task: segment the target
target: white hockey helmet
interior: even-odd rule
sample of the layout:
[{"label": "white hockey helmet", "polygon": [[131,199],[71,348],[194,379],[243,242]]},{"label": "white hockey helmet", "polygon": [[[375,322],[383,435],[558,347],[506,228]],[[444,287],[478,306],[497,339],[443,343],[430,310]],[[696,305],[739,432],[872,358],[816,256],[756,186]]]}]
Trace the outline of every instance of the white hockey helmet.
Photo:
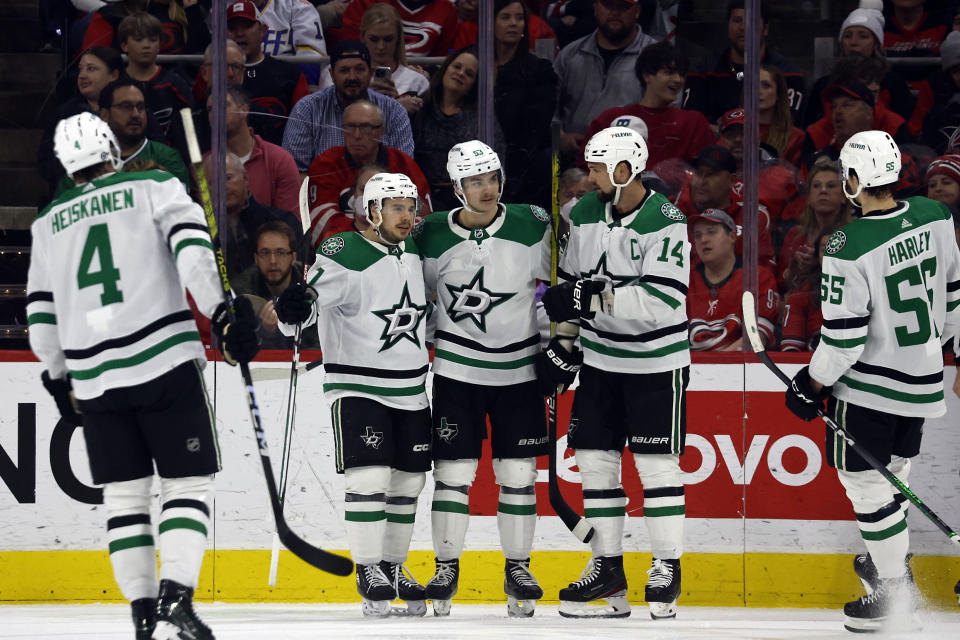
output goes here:
[{"label": "white hockey helmet", "polygon": [[499,172],[500,184],[500,195],[502,195],[505,180],[505,176],[500,159],[496,152],[486,144],[478,140],[471,140],[454,145],[448,153],[447,170],[454,187],[456,197],[466,206],[466,202],[463,194],[462,179],[494,171]]},{"label": "white hockey helmet", "polygon": [[54,152],[68,175],[72,176],[77,171],[108,161],[115,171],[122,167],[121,150],[114,134],[107,123],[92,113],[84,112],[58,121],[54,134]]},{"label": "white hockey helmet", "polygon": [[[839,158],[839,166],[844,194],[852,203],[859,196],[864,187],[875,187],[897,183],[902,166],[900,150],[891,136],[883,131],[871,130],[858,133],[850,137],[842,147]],[[856,193],[851,193],[846,189],[851,170],[855,171],[859,184]]]},{"label": "white hockey helmet", "polygon": [[[612,183],[616,188],[613,204],[617,204],[620,197],[621,189],[629,184],[633,179],[644,171],[649,155],[646,143],[640,133],[631,127],[619,126],[612,126],[598,132],[587,142],[584,152],[584,158],[587,163],[593,162],[602,163],[606,166],[608,175]],[[623,183],[617,183],[614,174],[615,169],[622,162],[626,162],[631,172],[629,179]]]},{"label": "white hockey helmet", "polygon": [[368,180],[363,190],[363,210],[367,220],[379,235],[383,218],[381,213],[379,220],[375,221],[373,215],[372,206],[376,204],[378,211],[382,212],[385,201],[392,198],[413,198],[416,208],[416,216],[420,217],[421,205],[417,188],[409,177],[403,174],[395,173],[377,173]]}]

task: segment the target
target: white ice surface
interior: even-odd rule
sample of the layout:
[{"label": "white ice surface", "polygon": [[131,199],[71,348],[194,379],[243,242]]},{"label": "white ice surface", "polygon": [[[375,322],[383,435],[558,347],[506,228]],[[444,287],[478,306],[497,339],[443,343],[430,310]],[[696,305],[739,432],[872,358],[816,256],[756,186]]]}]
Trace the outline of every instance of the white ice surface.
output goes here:
[{"label": "white ice surface", "polygon": [[[358,605],[214,604],[199,603],[196,608],[220,640],[356,639],[421,640],[496,638],[514,640],[581,640],[599,638],[658,640],[701,640],[724,639],[753,640],[855,640],[860,637],[843,630],[840,610],[681,607],[678,620],[652,622],[644,605],[634,605],[631,618],[612,620],[571,620],[559,617],[555,606],[541,605],[533,619],[511,619],[506,616],[505,605],[467,605],[455,603],[450,618],[395,618],[368,620],[361,617]],[[40,640],[68,639],[129,640],[133,637],[127,605],[96,604],[88,605],[0,605],[0,638]],[[936,640],[960,639],[960,612],[922,612],[923,632],[910,634],[879,634],[867,637]]]}]

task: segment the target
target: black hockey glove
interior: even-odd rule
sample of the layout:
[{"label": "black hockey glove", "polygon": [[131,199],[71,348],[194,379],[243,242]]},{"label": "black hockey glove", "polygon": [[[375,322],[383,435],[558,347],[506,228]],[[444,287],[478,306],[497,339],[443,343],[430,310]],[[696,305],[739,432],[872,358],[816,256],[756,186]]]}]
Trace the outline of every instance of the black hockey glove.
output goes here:
[{"label": "black hockey glove", "polygon": [[591,302],[594,296],[600,296],[605,287],[605,283],[599,280],[585,279],[580,279],[574,282],[565,283],[548,288],[542,297],[545,311],[551,321],[558,322],[581,318],[589,320],[594,318],[595,312],[591,311]]},{"label": "black hockey glove", "polygon": [[788,409],[798,417],[809,422],[818,416],[818,412],[825,409],[824,402],[830,395],[833,387],[823,387],[819,393],[813,390],[807,366],[803,367],[794,377],[786,393],[785,403]]},{"label": "black hockey glove", "polygon": [[561,337],[555,336],[548,345],[535,359],[535,369],[538,382],[545,397],[555,392],[559,394],[566,390],[574,381],[583,361],[583,351],[575,347],[569,351],[561,345]]},{"label": "black hockey glove", "polygon": [[69,424],[78,426],[82,424],[82,418],[75,399],[72,389],[71,381],[69,374],[64,378],[52,379],[46,370],[41,375],[42,384],[45,388],[53,397],[63,420]]},{"label": "black hockey glove", "polygon": [[286,324],[296,324],[304,322],[310,317],[312,305],[316,299],[316,290],[302,282],[290,284],[280,295],[275,304],[275,310],[280,321]]},{"label": "black hockey glove", "polygon": [[249,363],[256,355],[260,349],[257,331],[259,321],[248,298],[241,296],[234,299],[234,320],[230,322],[226,303],[221,303],[216,309],[212,318],[212,329],[219,342],[219,347],[226,362],[232,366],[238,363]]}]

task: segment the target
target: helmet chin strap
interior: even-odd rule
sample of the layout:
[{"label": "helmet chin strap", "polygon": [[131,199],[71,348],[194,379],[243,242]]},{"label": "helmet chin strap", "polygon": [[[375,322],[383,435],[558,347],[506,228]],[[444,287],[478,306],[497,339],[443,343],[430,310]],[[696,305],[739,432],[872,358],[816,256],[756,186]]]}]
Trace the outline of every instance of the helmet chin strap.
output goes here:
[{"label": "helmet chin strap", "polygon": [[858,182],[858,186],[856,192],[852,194],[848,192],[847,187],[848,181],[843,179],[842,184],[842,188],[843,192],[846,197],[853,205],[858,207],[862,205],[855,199],[862,193],[863,188],[863,184]]},{"label": "helmet chin strap", "polygon": [[380,228],[383,222],[383,217],[382,210],[383,208],[381,203],[379,214],[380,216],[380,222],[378,223],[373,222],[374,218],[371,211],[371,215],[369,217],[369,221],[377,236],[385,243],[394,247],[400,243],[390,241],[381,233]]}]

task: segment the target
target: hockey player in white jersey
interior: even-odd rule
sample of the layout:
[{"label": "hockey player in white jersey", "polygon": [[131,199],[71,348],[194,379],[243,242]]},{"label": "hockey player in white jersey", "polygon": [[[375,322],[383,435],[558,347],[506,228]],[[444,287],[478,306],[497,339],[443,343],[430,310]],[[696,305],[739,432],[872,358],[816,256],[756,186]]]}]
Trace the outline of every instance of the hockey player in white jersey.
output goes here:
[{"label": "hockey player in white jersey", "polygon": [[[825,399],[830,417],[906,484],[912,459],[919,451],[924,419],[944,415],[942,344],[955,335],[960,324],[960,254],[953,233],[951,214],[944,205],[920,196],[899,201],[893,198],[901,168],[901,154],[894,140],[884,131],[864,131],[849,138],[839,154],[844,192],[850,200],[862,208],[863,216],[833,233],[825,249],[821,280],[822,338],[809,363],[794,378],[785,398],[788,409],[805,420],[813,420]],[[903,618],[912,610],[913,589],[906,560],[909,544],[906,514],[908,500],[829,428],[826,444],[828,463],[835,468],[853,507],[869,556],[859,558],[854,567],[871,592],[845,605],[846,628],[852,631],[875,631],[881,628],[897,602],[903,603]]]},{"label": "hockey player in white jersey", "polygon": [[[562,284],[547,289],[542,300],[550,320],[579,322],[583,359],[568,432],[568,447],[575,449],[582,482],[585,516],[596,532],[592,540],[593,559],[581,578],[560,591],[560,615],[572,617],[624,617],[628,615],[622,544],[626,499],[620,479],[621,456],[625,443],[633,455],[643,486],[643,512],[654,555],[644,595],[654,619],[675,617],[680,586],[685,500],[679,457],[684,448],[686,428],[686,390],[690,361],[685,300],[689,274],[689,247],[685,216],[662,195],[647,189],[640,180],[648,155],[644,139],[630,128],[612,126],[593,135],[584,149],[590,179],[598,189],[584,196],[571,212],[571,227],[561,266]],[[589,602],[605,599],[607,606],[590,606]]]},{"label": "hockey player in white jersey", "polygon": [[314,5],[308,0],[251,0],[259,12],[260,21],[268,27],[262,45],[264,54],[270,56],[296,54],[300,52],[327,55],[327,48],[318,12]]},{"label": "hockey player in white jersey", "polygon": [[[206,363],[204,347],[182,289],[188,287],[200,311],[211,318],[227,362],[247,362],[257,353],[256,318],[249,303],[237,302],[235,323],[229,324],[204,214],[173,175],[158,171],[120,173],[120,148],[108,125],[92,114],[84,113],[59,121],[54,134],[54,152],[77,186],[67,191],[43,210],[32,225],[32,255],[29,269],[27,307],[31,347],[45,367],[42,379],[66,422],[82,425],[93,481],[102,485],[111,563],[121,592],[131,603],[137,638],[214,638],[209,629],[196,615],[191,605],[207,543],[214,474],[220,469],[220,452],[201,370]],[[157,544],[150,516],[154,463],[160,479],[161,508]],[[158,585],[155,547],[159,546],[161,565]]]},{"label": "hockey player in white jersey", "polygon": [[448,153],[447,169],[461,207],[427,216],[414,234],[424,258],[424,276],[428,295],[436,301],[437,321],[433,370],[433,446],[435,489],[432,507],[432,530],[437,571],[425,588],[436,615],[449,615],[451,599],[458,589],[459,564],[469,520],[468,501],[486,433],[489,415],[494,472],[500,488],[497,521],[505,563],[504,587],[510,616],[531,616],[543,592],[529,569],[536,518],[536,457],[548,452],[544,404],[533,363],[540,352],[535,295],[537,278],[550,278],[550,218],[542,208],[533,205],[500,203],[505,178],[498,155],[484,143],[473,140],[456,144]]},{"label": "hockey player in white jersey", "polygon": [[331,405],[337,472],[345,475],[345,522],[364,616],[385,616],[391,614],[390,601],[398,597],[407,602],[407,609],[396,612],[422,616],[426,611],[424,589],[404,568],[414,524],[418,498],[430,466],[430,412],[425,386],[429,358],[424,339],[426,303],[420,255],[416,243],[409,237],[420,209],[417,189],[409,178],[401,174],[378,173],[369,179],[363,191],[363,209],[370,226],[361,232],[344,232],[322,241],[305,283],[293,284],[280,295],[276,306],[281,331],[291,336],[298,321],[308,326],[317,321],[324,358],[324,396]]}]

